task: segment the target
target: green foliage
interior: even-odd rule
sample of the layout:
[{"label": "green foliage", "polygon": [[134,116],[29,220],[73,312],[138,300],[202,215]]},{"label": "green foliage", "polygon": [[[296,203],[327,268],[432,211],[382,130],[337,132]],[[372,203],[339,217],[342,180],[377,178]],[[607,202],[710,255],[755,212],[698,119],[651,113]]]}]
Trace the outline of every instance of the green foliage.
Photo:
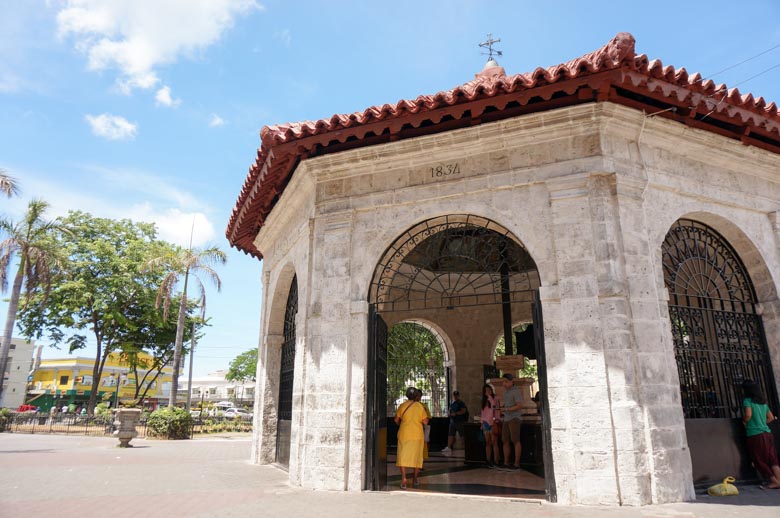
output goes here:
[{"label": "green foliage", "polygon": [[[182,287],[178,309],[176,333],[172,367],[174,372],[179,372],[185,330],[186,304],[188,297],[188,284],[193,283],[199,295],[197,304],[201,307],[201,318],[205,320],[206,302],[205,288],[198,274],[204,275],[211,279],[219,292],[221,288],[221,280],[212,266],[226,263],[227,255],[217,247],[213,247],[206,249],[183,249],[178,247],[172,250],[168,250],[147,260],[144,266],[145,270],[162,274],[162,278],[158,285],[155,307],[163,306],[163,317],[167,319],[171,303],[174,299],[175,291],[181,281]],[[178,376],[173,376],[169,402],[169,408],[175,407],[178,391]]]},{"label": "green foliage", "polygon": [[258,354],[258,350],[253,348],[241,354],[231,361],[226,377],[227,381],[233,381],[244,382],[249,380],[254,381],[256,378]]},{"label": "green foliage", "polygon": [[[440,394],[446,383],[443,374],[444,355],[443,346],[436,335],[430,330],[420,324],[412,322],[403,322],[393,326],[388,333],[388,354],[387,361],[388,373],[387,400],[389,409],[394,408],[395,401],[404,397],[405,389],[412,384],[427,394]],[[434,398],[431,410],[434,415],[442,415],[441,402]]]},{"label": "green foliage", "polygon": [[154,225],[123,220],[97,218],[82,212],[71,212],[61,222],[64,228],[57,234],[59,249],[68,258],[54,272],[51,291],[47,300],[42,296],[37,297],[19,311],[20,326],[25,336],[39,338],[46,336],[55,346],[66,345],[70,352],[86,348],[89,337],[94,341],[96,349],[90,400],[88,410],[94,407],[103,366],[109,354],[128,344],[145,347],[150,339],[155,341],[160,338],[157,332],[164,333],[166,324],[155,309],[156,289],[162,278],[162,273],[145,270],[143,265],[151,258],[173,249],[173,245],[157,240]]},{"label": "green foliage", "polygon": [[107,415],[111,415],[112,411],[107,403],[100,403],[96,405],[95,411],[95,415],[102,416]]},{"label": "green foliage", "polygon": [[95,408],[95,418],[100,421],[104,423],[109,424],[113,421],[113,414],[112,410],[107,403],[98,403]]},{"label": "green foliage", "polygon": [[0,432],[4,432],[9,426],[12,414],[11,410],[7,408],[0,408]]},{"label": "green foliage", "polygon": [[0,168],[0,193],[4,194],[10,198],[19,194],[19,187],[17,179],[11,176],[4,170]]},{"label": "green foliage", "polygon": [[[0,216],[0,232],[5,236],[0,245],[0,290],[7,292],[9,278],[13,279],[6,320],[0,343],[0,373],[6,372],[11,340],[14,332],[23,284],[25,289],[23,308],[27,307],[31,298],[36,297],[44,307],[52,284],[52,269],[63,259],[54,237],[59,228],[59,222],[43,220],[49,204],[41,200],[33,200],[29,202],[27,211],[19,221],[15,222]],[[15,259],[18,263],[15,272],[11,273]]]},{"label": "green foliage", "polygon": [[153,436],[171,439],[190,439],[190,431],[193,425],[193,419],[189,413],[184,409],[175,407],[158,410],[151,413],[147,422],[147,433]]}]

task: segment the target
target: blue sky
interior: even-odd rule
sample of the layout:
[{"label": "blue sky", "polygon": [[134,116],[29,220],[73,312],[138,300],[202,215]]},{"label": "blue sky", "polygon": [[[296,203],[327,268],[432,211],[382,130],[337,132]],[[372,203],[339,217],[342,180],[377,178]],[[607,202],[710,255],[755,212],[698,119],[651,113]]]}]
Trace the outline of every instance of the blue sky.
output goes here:
[{"label": "blue sky", "polygon": [[[638,52],[780,103],[780,2],[773,0],[740,2],[720,1],[599,3],[572,1],[544,2],[510,1],[394,1],[112,0],[0,0],[0,166],[21,181],[22,197],[0,201],[2,213],[17,218],[33,195],[52,203],[52,217],[76,208],[100,216],[157,222],[162,237],[185,245],[194,218],[196,245],[218,245],[229,253],[229,263],[220,270],[224,290],[218,294],[210,287],[208,313],[213,320],[195,358],[196,375],[225,367],[234,356],[258,344],[261,296],[261,263],[229,248],[223,232],[258,145],[262,125],[326,117],[451,88],[472,79],[486,59],[477,45],[490,33],[501,39],[499,63],[511,74],[557,64],[599,48],[620,31],[633,33]],[[45,349],[45,357],[62,356],[65,352]]]}]

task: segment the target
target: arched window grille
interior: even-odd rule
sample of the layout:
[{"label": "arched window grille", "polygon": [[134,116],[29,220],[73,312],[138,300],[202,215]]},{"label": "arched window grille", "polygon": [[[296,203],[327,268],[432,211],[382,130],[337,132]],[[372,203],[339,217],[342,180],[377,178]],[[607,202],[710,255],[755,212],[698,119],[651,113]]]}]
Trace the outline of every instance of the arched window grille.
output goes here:
[{"label": "arched window grille", "polygon": [[735,418],[740,416],[742,399],[740,384],[747,379],[757,381],[770,399],[775,397],[769,356],[760,316],[756,312],[756,296],[746,269],[733,248],[721,235],[707,225],[693,220],[680,219],[669,230],[662,247],[664,279],[670,296],[669,310],[684,413],[686,418]]}]

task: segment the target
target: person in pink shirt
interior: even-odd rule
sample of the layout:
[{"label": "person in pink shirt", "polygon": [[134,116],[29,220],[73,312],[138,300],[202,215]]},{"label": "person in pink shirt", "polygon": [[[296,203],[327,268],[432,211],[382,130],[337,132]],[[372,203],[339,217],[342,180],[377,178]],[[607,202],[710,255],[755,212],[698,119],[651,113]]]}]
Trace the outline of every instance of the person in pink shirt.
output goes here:
[{"label": "person in pink shirt", "polygon": [[484,384],[481,405],[481,419],[482,433],[484,437],[487,464],[489,468],[495,467],[499,461],[499,446],[492,429],[496,425],[497,415],[495,395],[493,389],[489,384]]}]

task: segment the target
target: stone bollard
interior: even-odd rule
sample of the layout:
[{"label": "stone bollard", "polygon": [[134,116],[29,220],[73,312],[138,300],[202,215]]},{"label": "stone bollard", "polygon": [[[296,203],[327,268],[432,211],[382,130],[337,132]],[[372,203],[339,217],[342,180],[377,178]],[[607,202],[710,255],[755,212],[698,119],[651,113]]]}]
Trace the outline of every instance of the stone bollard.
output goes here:
[{"label": "stone bollard", "polygon": [[123,448],[132,447],[129,443],[133,438],[137,436],[136,425],[140,421],[141,410],[132,408],[120,408],[115,411],[114,419],[115,418],[114,424],[117,428],[113,434],[119,441],[119,447]]}]

